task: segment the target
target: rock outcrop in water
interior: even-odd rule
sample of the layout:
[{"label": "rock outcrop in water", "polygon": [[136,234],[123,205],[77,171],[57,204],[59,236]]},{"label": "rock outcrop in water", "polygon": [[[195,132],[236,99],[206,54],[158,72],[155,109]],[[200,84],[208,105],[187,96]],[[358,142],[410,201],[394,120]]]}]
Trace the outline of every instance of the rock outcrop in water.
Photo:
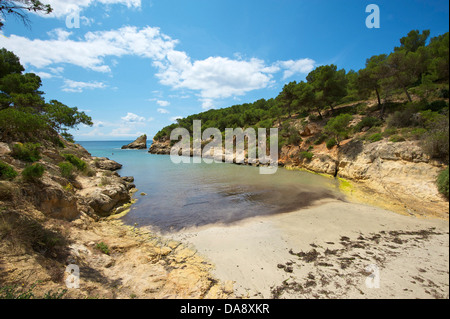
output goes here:
[{"label": "rock outcrop in water", "polygon": [[127,145],[122,146],[122,149],[147,149],[147,136],[144,134],[138,138],[133,142]]},{"label": "rock outcrop in water", "polygon": [[170,155],[170,151],[171,147],[170,145],[170,141],[159,141],[153,140],[153,142],[151,146],[150,145],[149,153],[153,154],[164,155]]}]

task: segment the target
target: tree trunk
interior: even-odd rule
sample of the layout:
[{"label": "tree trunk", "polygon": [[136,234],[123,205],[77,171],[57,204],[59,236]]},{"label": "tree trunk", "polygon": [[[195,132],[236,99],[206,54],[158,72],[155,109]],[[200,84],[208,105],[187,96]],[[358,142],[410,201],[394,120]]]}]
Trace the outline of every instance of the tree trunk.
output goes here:
[{"label": "tree trunk", "polygon": [[321,108],[317,107],[317,110],[320,118],[322,119],[323,118],[321,112],[320,113],[320,109]]},{"label": "tree trunk", "polygon": [[404,91],[407,96],[409,102],[413,102],[412,101],[411,97],[406,87],[404,87]]},{"label": "tree trunk", "polygon": [[378,102],[378,106],[381,107],[381,100],[380,95],[378,89],[379,88],[375,88],[375,91],[377,96]]}]

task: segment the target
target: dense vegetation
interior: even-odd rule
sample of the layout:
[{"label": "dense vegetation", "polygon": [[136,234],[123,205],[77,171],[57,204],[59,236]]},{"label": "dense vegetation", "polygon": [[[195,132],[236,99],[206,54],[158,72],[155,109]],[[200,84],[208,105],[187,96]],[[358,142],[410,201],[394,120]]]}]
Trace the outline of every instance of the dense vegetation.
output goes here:
[{"label": "dense vegetation", "polygon": [[[168,140],[173,129],[183,127],[192,132],[193,120],[202,120],[202,130],[214,126],[222,131],[226,128],[246,127],[261,128],[280,127],[280,149],[284,144],[300,144],[303,140],[292,124],[294,120],[301,123],[325,121],[325,132],[314,141],[315,146],[324,142],[330,148],[340,143],[344,139],[364,130],[363,139],[372,142],[387,138],[394,142],[415,139],[421,139],[424,150],[433,157],[448,162],[448,109],[449,87],[449,33],[435,37],[428,41],[430,31],[413,30],[400,40],[400,46],[395,48],[392,53],[377,55],[367,59],[365,67],[358,71],[340,69],[335,65],[326,65],[318,67],[306,76],[306,81],[287,83],[277,97],[268,100],[262,99],[255,102],[232,106],[224,109],[211,110],[179,119],[176,123],[164,128],[155,135],[154,139],[158,141]],[[353,127],[347,127],[355,115],[363,116],[362,121]],[[375,107],[368,108],[367,100],[375,99]]]},{"label": "dense vegetation", "polygon": [[47,103],[43,97],[44,93],[40,89],[42,84],[40,78],[36,75],[32,73],[23,73],[24,69],[20,62],[18,57],[13,53],[3,48],[0,51],[0,140],[7,141],[36,142],[43,140],[48,140],[57,145],[61,145],[58,134],[70,141],[74,138],[68,133],[68,129],[73,128],[80,124],[92,125],[92,119],[83,112],[79,112],[76,107],[71,108],[56,100],[52,100]]}]

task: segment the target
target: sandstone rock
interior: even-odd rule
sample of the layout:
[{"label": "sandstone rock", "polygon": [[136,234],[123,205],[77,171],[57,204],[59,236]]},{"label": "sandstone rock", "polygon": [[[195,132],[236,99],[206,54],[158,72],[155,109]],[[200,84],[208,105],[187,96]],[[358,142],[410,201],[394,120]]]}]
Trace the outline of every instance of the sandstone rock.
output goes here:
[{"label": "sandstone rock", "polygon": [[127,186],[122,184],[114,184],[106,186],[105,188],[95,188],[91,193],[87,195],[87,203],[94,211],[98,215],[102,217],[106,217],[112,214],[114,208],[130,201],[131,199]]},{"label": "sandstone rock", "polygon": [[149,153],[153,154],[164,155],[169,155],[171,150],[170,141],[163,141],[165,142],[156,141],[154,140],[149,150]]},{"label": "sandstone rock", "polygon": [[311,123],[307,125],[306,126],[300,133],[300,134],[302,137],[306,137],[314,135],[321,132],[321,130],[319,126],[315,123]]},{"label": "sandstone rock", "polygon": [[147,137],[146,135],[142,135],[133,142],[127,145],[122,146],[122,149],[146,149],[147,147]]},{"label": "sandstone rock", "polygon": [[35,191],[36,201],[37,207],[46,215],[53,218],[69,220],[73,220],[77,218],[80,214],[77,204],[77,198],[71,194],[65,191],[60,187],[45,185],[44,187],[40,187],[39,191]]},{"label": "sandstone rock", "polygon": [[12,151],[11,150],[8,145],[8,144],[1,142],[0,143],[0,156],[3,156],[8,154]]},{"label": "sandstone rock", "polygon": [[122,177],[122,180],[126,182],[130,183],[134,182],[134,177],[126,176],[127,177]]},{"label": "sandstone rock", "polygon": [[94,159],[94,163],[95,167],[99,168],[104,170],[115,171],[122,168],[122,165],[108,158],[104,157],[97,157],[95,158]]}]

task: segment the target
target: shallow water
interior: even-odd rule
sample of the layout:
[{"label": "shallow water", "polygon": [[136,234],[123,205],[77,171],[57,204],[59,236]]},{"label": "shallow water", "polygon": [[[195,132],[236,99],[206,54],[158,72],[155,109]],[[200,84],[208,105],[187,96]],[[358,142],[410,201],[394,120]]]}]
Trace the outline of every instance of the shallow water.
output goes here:
[{"label": "shallow water", "polygon": [[[140,226],[154,226],[162,232],[176,231],[189,227],[220,223],[231,223],[250,217],[288,212],[312,205],[317,200],[328,198],[343,198],[334,180],[314,174],[297,171],[290,171],[279,168],[275,175],[261,175],[258,168],[221,163],[209,164],[173,164],[169,156],[148,154],[147,150],[120,150],[121,146],[132,141],[121,141],[117,142],[78,142],[94,156],[107,157],[124,165],[119,172],[122,176],[134,176],[136,185],[139,190],[134,196],[139,200],[122,220],[127,224],[132,225],[136,223]],[[141,196],[142,191],[147,196]]]}]

